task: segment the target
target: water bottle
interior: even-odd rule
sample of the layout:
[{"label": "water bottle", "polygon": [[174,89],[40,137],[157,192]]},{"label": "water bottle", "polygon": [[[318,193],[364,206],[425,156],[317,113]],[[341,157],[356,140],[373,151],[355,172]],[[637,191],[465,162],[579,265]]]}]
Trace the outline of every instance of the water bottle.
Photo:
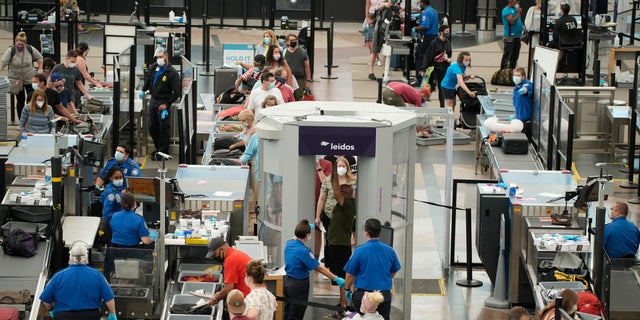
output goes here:
[{"label": "water bottle", "polygon": [[186,23],[187,21],[187,16],[185,11],[183,11],[182,19],[183,21],[181,22]]},{"label": "water bottle", "polygon": [[170,22],[174,22],[175,16],[175,14],[173,10],[172,9],[169,13],[169,20]]},{"label": "water bottle", "polygon": [[26,147],[27,145],[27,133],[24,133],[23,131],[21,141],[19,145],[21,147]]},{"label": "water bottle", "polygon": [[442,25],[449,25],[448,22],[448,20],[445,16],[442,20]]}]

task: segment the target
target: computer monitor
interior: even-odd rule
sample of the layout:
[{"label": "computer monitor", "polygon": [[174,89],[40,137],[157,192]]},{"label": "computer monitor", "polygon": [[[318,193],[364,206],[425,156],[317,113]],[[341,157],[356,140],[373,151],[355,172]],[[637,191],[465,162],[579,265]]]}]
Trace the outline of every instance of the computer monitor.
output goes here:
[{"label": "computer monitor", "polygon": [[158,202],[159,188],[159,179],[152,177],[126,177],[127,191],[134,196],[137,201],[150,202]]},{"label": "computer monitor", "polygon": [[379,240],[384,243],[390,246],[393,246],[394,230],[389,224],[387,221],[384,225],[381,225],[381,231],[379,236]]},{"label": "computer monitor", "polygon": [[80,155],[84,158],[85,164],[91,166],[100,168],[103,167],[104,156],[105,152],[105,144],[100,143],[83,139],[80,139],[79,147],[79,151]]},{"label": "computer monitor", "polygon": [[589,200],[589,195],[590,197],[591,193],[595,191],[597,195],[598,191],[596,187],[598,185],[598,181],[599,180],[595,179],[588,182],[583,186],[579,187],[577,191],[578,192],[577,197],[574,203],[574,207],[579,209],[584,207]]}]

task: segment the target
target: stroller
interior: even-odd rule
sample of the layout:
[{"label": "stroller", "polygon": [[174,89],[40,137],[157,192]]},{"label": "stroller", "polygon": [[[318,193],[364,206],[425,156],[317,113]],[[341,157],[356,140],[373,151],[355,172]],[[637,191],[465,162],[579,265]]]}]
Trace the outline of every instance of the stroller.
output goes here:
[{"label": "stroller", "polygon": [[460,105],[460,126],[465,129],[472,129],[471,134],[475,134],[476,122],[476,115],[481,112],[481,104],[477,97],[479,95],[487,95],[486,82],[483,78],[477,76],[473,79],[466,77],[464,78],[464,82],[470,91],[476,91],[476,96],[475,98],[468,95],[464,88],[458,87],[456,93],[461,102]]}]

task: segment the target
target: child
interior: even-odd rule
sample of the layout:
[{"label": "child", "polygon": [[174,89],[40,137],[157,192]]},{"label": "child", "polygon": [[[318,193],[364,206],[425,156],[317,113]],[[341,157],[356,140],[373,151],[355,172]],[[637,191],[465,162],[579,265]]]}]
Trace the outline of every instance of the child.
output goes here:
[{"label": "child", "polygon": [[353,312],[349,315],[342,320],[364,319],[371,320],[385,320],[376,310],[379,304],[383,302],[384,298],[380,291],[374,291],[372,292],[366,292],[363,297],[361,303],[360,312]]},{"label": "child", "polygon": [[244,296],[242,292],[236,289],[232,289],[227,296],[227,308],[231,320],[244,320],[249,318],[244,315],[245,311],[245,305]]}]

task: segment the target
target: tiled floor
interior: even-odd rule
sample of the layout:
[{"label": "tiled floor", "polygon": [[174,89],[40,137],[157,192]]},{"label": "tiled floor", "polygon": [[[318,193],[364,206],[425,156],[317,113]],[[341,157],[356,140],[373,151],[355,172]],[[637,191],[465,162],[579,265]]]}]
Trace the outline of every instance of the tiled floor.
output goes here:
[{"label": "tiled floor", "polygon": [[[412,306],[410,319],[453,319],[457,320],[476,319],[506,319],[506,311],[484,307],[484,300],[491,295],[491,284],[485,272],[478,269],[473,270],[472,278],[483,282],[482,286],[475,288],[466,288],[455,285],[456,280],[467,277],[465,270],[442,265],[445,235],[443,229],[446,210],[415,201],[415,225],[412,273],[414,279],[444,279],[444,295],[429,295],[415,294],[411,296]],[[357,31],[360,25],[353,23],[337,23],[335,30],[334,53],[334,64],[340,66],[332,70],[332,75],[339,77],[334,80],[325,80],[320,77],[326,74],[326,35],[320,31],[316,36],[315,69],[313,90],[318,100],[344,101],[375,101],[377,94],[376,82],[365,79],[368,72],[366,64],[368,52],[363,45],[362,37]],[[443,146],[417,147],[415,199],[440,203],[444,203],[445,169]],[[473,72],[488,79],[499,64],[501,41],[483,44],[470,37],[455,36],[452,42],[455,53],[464,48],[472,52]],[[472,145],[455,146],[453,170],[454,178],[487,178],[487,175],[474,175]],[[213,29],[212,34],[214,45],[226,42],[243,43],[254,43],[260,38],[262,30]],[[98,70],[101,59],[101,32],[93,31],[79,36],[80,40],[89,42],[93,49],[88,60],[90,70]],[[318,276],[313,291],[316,300],[331,303],[337,303],[336,291]],[[463,219],[457,215],[456,251],[452,261],[465,261]],[[194,28],[192,33],[193,45],[193,61],[201,61],[201,30]],[[616,188],[608,202],[623,201],[635,196],[634,190]],[[595,173],[588,154],[577,154],[576,159],[581,159],[582,177]],[[12,43],[9,25],[0,23],[0,47],[7,47]],[[202,77],[199,83],[200,92],[211,92],[211,77]],[[212,51],[213,65],[221,65],[221,46],[213,46]],[[327,312],[309,309],[307,319],[319,319]],[[631,205],[632,221],[638,222],[638,205]],[[525,61],[527,55],[523,50],[520,61]],[[376,75],[381,76],[381,67],[376,67]],[[433,99],[428,105],[436,106],[437,102]],[[473,262],[478,262],[478,257],[474,254]],[[627,97],[621,90],[619,97]],[[463,200],[474,201],[470,198]]]}]

